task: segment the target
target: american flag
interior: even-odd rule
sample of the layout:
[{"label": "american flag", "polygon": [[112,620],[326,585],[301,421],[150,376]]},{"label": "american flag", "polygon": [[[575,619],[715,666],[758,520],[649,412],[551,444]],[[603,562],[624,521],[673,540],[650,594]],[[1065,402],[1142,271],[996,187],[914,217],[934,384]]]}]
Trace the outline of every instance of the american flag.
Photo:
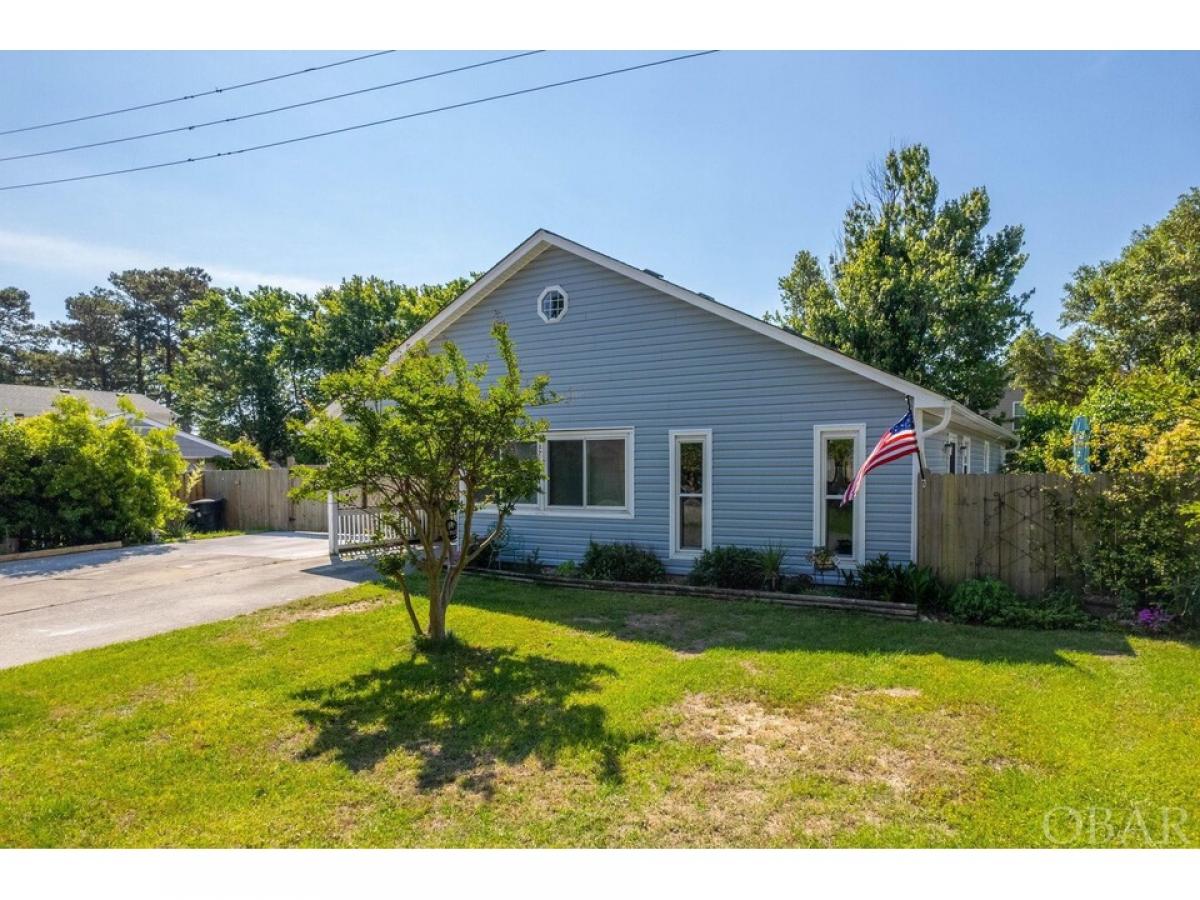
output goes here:
[{"label": "american flag", "polygon": [[913,416],[911,409],[905,416],[884,433],[875,447],[865,460],[844,492],[840,505],[844,506],[852,501],[860,489],[863,481],[868,473],[879,466],[918,452],[918,443]]}]

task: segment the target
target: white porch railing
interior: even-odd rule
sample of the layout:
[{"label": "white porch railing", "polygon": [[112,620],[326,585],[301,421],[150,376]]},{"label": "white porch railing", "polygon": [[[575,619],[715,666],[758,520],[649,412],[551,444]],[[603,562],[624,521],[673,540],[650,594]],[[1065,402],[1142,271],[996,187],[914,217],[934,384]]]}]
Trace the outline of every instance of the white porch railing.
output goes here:
[{"label": "white porch railing", "polygon": [[348,551],[363,551],[416,542],[417,527],[405,521],[398,527],[385,523],[378,508],[339,504],[335,495],[330,493],[327,498],[327,510],[329,553],[335,558]]}]

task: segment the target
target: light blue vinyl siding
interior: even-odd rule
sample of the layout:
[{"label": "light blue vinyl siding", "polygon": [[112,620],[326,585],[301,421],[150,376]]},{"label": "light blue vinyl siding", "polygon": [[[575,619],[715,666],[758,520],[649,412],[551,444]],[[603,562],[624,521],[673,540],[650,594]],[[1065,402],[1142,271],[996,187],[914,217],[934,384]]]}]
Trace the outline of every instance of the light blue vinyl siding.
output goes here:
[{"label": "light blue vinyl siding", "polygon": [[[971,443],[971,474],[987,474],[999,472],[1005,448],[993,438],[960,426],[952,426],[927,438],[924,443],[925,458],[929,471],[936,474],[945,474],[947,470],[947,459],[944,446],[952,430],[959,438],[970,437]],[[940,420],[940,413],[929,413],[924,416],[923,428],[933,428]],[[991,444],[991,454],[990,467],[985,467],[984,441]]]},{"label": "light blue vinyl siding", "polygon": [[[867,451],[905,411],[905,398],[897,392],[553,247],[542,253],[444,331],[437,340],[454,340],[470,361],[497,361],[488,329],[496,318],[507,321],[525,374],[546,373],[564,401],[541,411],[553,429],[634,428],[635,517],[620,519],[516,513],[510,520],[515,555],[537,550],[543,564],[579,559],[590,541],[633,541],[654,550],[673,572],[687,572],[690,560],[669,560],[669,429],[712,429],[712,543],[760,546],[780,541],[789,549],[788,568],[807,569],[806,555],[813,545],[813,425],[867,425]],[[896,561],[909,560],[912,475],[911,459],[873,471],[866,484],[866,559],[887,552]],[[548,285],[560,285],[569,295],[568,311],[562,320],[548,325],[537,316],[536,299]]]}]

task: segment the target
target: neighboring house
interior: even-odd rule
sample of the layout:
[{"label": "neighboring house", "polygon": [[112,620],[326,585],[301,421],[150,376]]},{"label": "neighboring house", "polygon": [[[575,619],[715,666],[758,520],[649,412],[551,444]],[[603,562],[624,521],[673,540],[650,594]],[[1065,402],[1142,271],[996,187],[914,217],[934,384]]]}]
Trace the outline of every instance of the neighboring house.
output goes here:
[{"label": "neighboring house", "polygon": [[551,424],[545,441],[518,450],[541,457],[549,474],[540,491],[518,506],[508,521],[514,552],[537,553],[544,564],[580,559],[590,541],[633,541],[658,553],[671,573],[687,572],[700,551],[717,545],[786,546],[788,569],[807,568],[806,555],[816,544],[831,547],[849,567],[886,552],[896,562],[915,556],[918,478],[916,456],[876,469],[849,508],[839,507],[840,494],[883,431],[900,419],[911,396],[924,437],[925,457],[931,471],[995,472],[1014,437],[1009,431],[953,401],[714,300],[541,229],[510,253],[396,351],[400,354],[415,341],[454,341],[470,360],[499,364],[489,330],[494,319],[507,321],[524,373],[547,373],[562,402],[539,411]]},{"label": "neighboring house", "polygon": [[996,407],[989,411],[989,417],[1001,422],[1012,432],[1016,432],[1020,421],[1025,415],[1024,399],[1025,395],[1025,389],[1009,386]]},{"label": "neighboring house", "polygon": [[[0,417],[20,418],[33,416],[49,411],[55,399],[62,396],[76,396],[112,416],[123,415],[118,402],[122,397],[131,401],[140,414],[130,422],[141,433],[152,429],[169,427],[175,424],[176,416],[169,408],[143,394],[53,387],[0,384]],[[230,458],[231,452],[219,445],[178,429],[174,437],[184,459],[191,463],[219,457]]]}]

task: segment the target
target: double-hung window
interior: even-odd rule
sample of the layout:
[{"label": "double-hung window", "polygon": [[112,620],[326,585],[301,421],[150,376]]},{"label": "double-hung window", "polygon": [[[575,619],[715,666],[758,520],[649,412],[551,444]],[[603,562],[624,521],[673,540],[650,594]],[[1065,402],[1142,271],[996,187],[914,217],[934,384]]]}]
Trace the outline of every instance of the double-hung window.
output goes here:
[{"label": "double-hung window", "polygon": [[826,548],[843,564],[861,563],[865,557],[865,516],[866,484],[862,485],[854,499],[842,506],[842,497],[864,459],[865,424],[814,426],[814,466],[813,525],[814,545]]},{"label": "double-hung window", "polygon": [[670,528],[671,556],[684,558],[697,556],[712,545],[712,477],[711,430],[707,429],[670,430]]},{"label": "double-hung window", "polygon": [[565,431],[548,433],[545,444],[545,462],[547,475],[544,508],[547,512],[580,513],[632,513],[633,505],[632,467],[633,445],[632,428],[600,431]]}]

